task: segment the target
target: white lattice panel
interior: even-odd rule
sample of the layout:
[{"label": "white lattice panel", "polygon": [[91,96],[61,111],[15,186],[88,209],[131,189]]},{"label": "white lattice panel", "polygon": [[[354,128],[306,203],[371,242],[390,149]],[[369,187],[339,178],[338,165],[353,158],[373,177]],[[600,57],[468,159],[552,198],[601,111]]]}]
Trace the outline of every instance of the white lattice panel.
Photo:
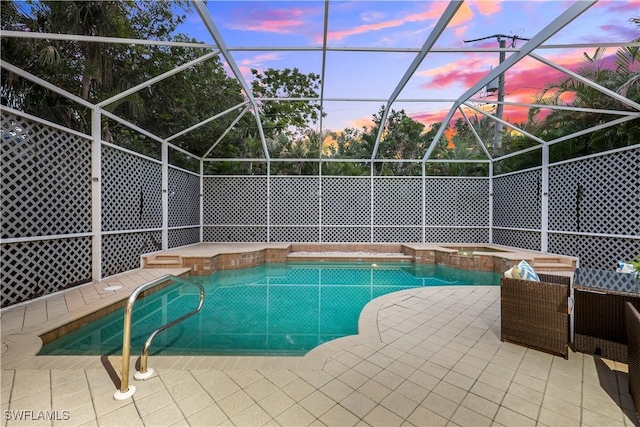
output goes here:
[{"label": "white lattice panel", "polygon": [[319,231],[318,227],[270,227],[270,240],[273,242],[318,242],[319,236]]},{"label": "white lattice panel", "polygon": [[271,197],[270,210],[271,225],[319,225],[319,177],[271,177],[270,193]]},{"label": "white lattice panel", "polygon": [[494,200],[493,217],[494,225],[498,227],[504,227],[541,229],[541,170],[534,170],[494,178]]},{"label": "white lattice panel", "polygon": [[192,244],[200,242],[200,230],[199,226],[194,228],[189,228],[168,230],[168,247],[173,248]]},{"label": "white lattice panel", "polygon": [[451,228],[426,228],[425,233],[425,243],[488,243],[488,229],[482,228],[465,228],[461,229]]},{"label": "white lattice panel", "polygon": [[2,116],[1,162],[2,166],[2,238],[8,238],[71,234],[91,231],[91,151],[90,142],[71,134],[14,116],[3,111]]},{"label": "white lattice panel", "polygon": [[501,245],[511,246],[530,250],[541,251],[541,233],[534,231],[508,230],[500,229],[493,229],[493,243]]},{"label": "white lattice panel", "polygon": [[639,236],[640,232],[640,155],[640,148],[563,164],[551,167],[549,173],[549,230],[570,231]]},{"label": "white lattice panel", "polygon": [[[391,225],[418,226],[422,224],[421,193],[421,178],[398,178],[376,177],[374,180],[374,225]],[[397,241],[395,238],[391,241]]]},{"label": "white lattice panel", "polygon": [[102,223],[103,231],[112,231],[157,228],[162,227],[162,220],[161,165],[134,155],[109,147],[102,147]]},{"label": "white lattice panel", "polygon": [[427,178],[425,182],[425,225],[430,226],[488,226],[489,207],[488,202],[488,179],[451,179]]},{"label": "white lattice panel", "polygon": [[231,226],[212,226],[203,228],[203,242],[267,242],[267,230],[266,226],[262,227],[257,227],[239,226],[235,227]]},{"label": "white lattice panel", "polygon": [[1,253],[2,289],[2,307],[8,306],[79,284],[91,281],[91,238],[87,237],[3,244]]},{"label": "white lattice panel", "polygon": [[168,211],[169,227],[176,227],[194,225],[200,225],[200,181],[199,177],[173,168],[169,168],[168,173]]},{"label": "white lattice panel", "polygon": [[322,242],[370,242],[371,238],[371,230],[369,226],[337,227],[322,226]]},{"label": "white lattice panel", "polygon": [[352,178],[330,177],[322,177],[322,220],[323,224],[332,225],[370,225],[370,212],[371,194],[370,190],[371,182],[371,178]]},{"label": "white lattice panel", "polygon": [[422,242],[422,227],[374,227],[373,240],[375,242]]},{"label": "white lattice panel", "polygon": [[267,177],[204,177],[203,217],[203,223],[209,225],[225,224],[250,225],[256,225],[267,224]]},{"label": "white lattice panel", "polygon": [[146,253],[158,251],[162,249],[162,241],[161,232],[157,231],[146,232],[104,235],[102,239],[102,276],[105,277],[109,276],[140,267],[141,263],[141,255]]},{"label": "white lattice panel", "polygon": [[630,260],[640,253],[640,241],[636,239],[630,239],[590,236],[549,233],[549,252],[579,257],[580,263],[580,267],[587,268],[605,270],[613,270],[618,267],[617,260]]}]

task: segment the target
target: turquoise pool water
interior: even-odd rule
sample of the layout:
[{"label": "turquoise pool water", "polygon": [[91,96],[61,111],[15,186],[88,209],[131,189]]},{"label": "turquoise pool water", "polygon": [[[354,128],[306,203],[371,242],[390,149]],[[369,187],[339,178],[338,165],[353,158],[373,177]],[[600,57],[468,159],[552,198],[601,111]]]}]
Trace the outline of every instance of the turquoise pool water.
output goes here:
[{"label": "turquoise pool water", "polygon": [[[332,264],[323,263],[308,263],[266,264],[254,268],[217,272],[209,276],[188,278],[204,284],[206,295],[203,311],[158,335],[151,346],[150,355],[301,355],[329,340],[357,333],[357,321],[362,308],[374,298],[395,291],[418,287],[452,285],[499,285],[499,274],[456,269],[434,265],[347,263]],[[133,313],[131,354],[139,353],[146,339],[153,330],[194,309],[198,305],[199,288],[193,285],[177,283],[136,302]],[[43,346],[40,355],[100,355],[121,354],[124,310],[120,309]]]}]

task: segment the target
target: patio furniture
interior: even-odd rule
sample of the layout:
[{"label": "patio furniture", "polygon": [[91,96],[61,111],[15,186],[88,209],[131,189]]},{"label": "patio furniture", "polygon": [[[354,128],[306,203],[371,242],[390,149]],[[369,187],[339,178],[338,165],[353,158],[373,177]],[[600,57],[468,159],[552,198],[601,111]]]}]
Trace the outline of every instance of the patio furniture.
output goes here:
[{"label": "patio furniture", "polygon": [[625,305],[625,312],[627,332],[628,354],[629,389],[638,419],[640,422],[640,312],[628,301]]},{"label": "patio furniture", "polygon": [[568,358],[569,328],[569,317],[570,277],[545,274],[539,274],[540,281],[533,281],[505,278],[501,278],[501,339]]},{"label": "patio furniture", "polygon": [[627,331],[625,319],[625,303],[630,303],[640,310],[640,281],[634,274],[620,273],[613,271],[608,271],[578,268],[575,272],[573,284],[575,305],[574,310],[574,330],[573,349],[579,352],[598,355],[611,360],[627,363]]}]

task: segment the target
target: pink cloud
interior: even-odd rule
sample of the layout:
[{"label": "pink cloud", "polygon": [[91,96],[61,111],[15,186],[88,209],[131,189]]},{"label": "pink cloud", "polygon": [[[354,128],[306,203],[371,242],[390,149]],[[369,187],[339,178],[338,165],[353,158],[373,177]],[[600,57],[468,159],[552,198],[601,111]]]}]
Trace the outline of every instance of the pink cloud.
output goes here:
[{"label": "pink cloud", "polygon": [[477,9],[480,14],[485,15],[490,15],[499,12],[501,9],[501,1],[485,1],[479,0],[481,1],[473,1],[471,4]]},{"label": "pink cloud", "polygon": [[305,20],[301,18],[307,13],[304,9],[298,8],[291,8],[293,9],[252,10],[248,12],[244,10],[240,13],[235,14],[233,21],[228,27],[235,30],[252,31],[259,31],[284,34],[289,33],[296,29],[303,28],[306,24]]},{"label": "pink cloud", "polygon": [[[422,12],[409,14],[401,18],[382,21],[375,23],[359,25],[353,28],[330,31],[327,34],[327,39],[331,41],[339,41],[346,37],[389,28],[399,27],[407,23],[420,22],[437,19],[441,16],[446,7],[446,3],[440,2],[431,2],[428,9]],[[323,40],[315,40],[320,43]]]},{"label": "pink cloud", "polygon": [[361,117],[347,122],[348,127],[359,129],[366,127],[370,129],[371,128],[375,125],[371,117]]}]

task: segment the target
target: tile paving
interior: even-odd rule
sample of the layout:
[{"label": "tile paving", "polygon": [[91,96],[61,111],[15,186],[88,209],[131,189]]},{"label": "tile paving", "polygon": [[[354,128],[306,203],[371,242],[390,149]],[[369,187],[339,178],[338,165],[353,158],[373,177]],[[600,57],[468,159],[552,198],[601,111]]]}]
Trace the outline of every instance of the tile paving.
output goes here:
[{"label": "tile paving", "polygon": [[[320,426],[531,426],[638,426],[628,389],[626,366],[580,353],[571,353],[568,360],[500,341],[499,287],[450,287],[413,289],[386,295],[367,304],[360,317],[359,335],[335,340],[316,348],[303,357],[189,357],[151,356],[149,363],[157,372],[146,381],[130,381],[138,388],[132,399],[117,402],[113,397],[118,381],[113,378],[121,361],[119,357],[35,356],[40,344],[38,333],[129,294],[134,287],[163,274],[168,270],[139,270],[102,282],[2,311],[1,407],[3,412],[2,426],[228,426]],[[103,289],[116,283],[123,286],[118,297]]]}]

